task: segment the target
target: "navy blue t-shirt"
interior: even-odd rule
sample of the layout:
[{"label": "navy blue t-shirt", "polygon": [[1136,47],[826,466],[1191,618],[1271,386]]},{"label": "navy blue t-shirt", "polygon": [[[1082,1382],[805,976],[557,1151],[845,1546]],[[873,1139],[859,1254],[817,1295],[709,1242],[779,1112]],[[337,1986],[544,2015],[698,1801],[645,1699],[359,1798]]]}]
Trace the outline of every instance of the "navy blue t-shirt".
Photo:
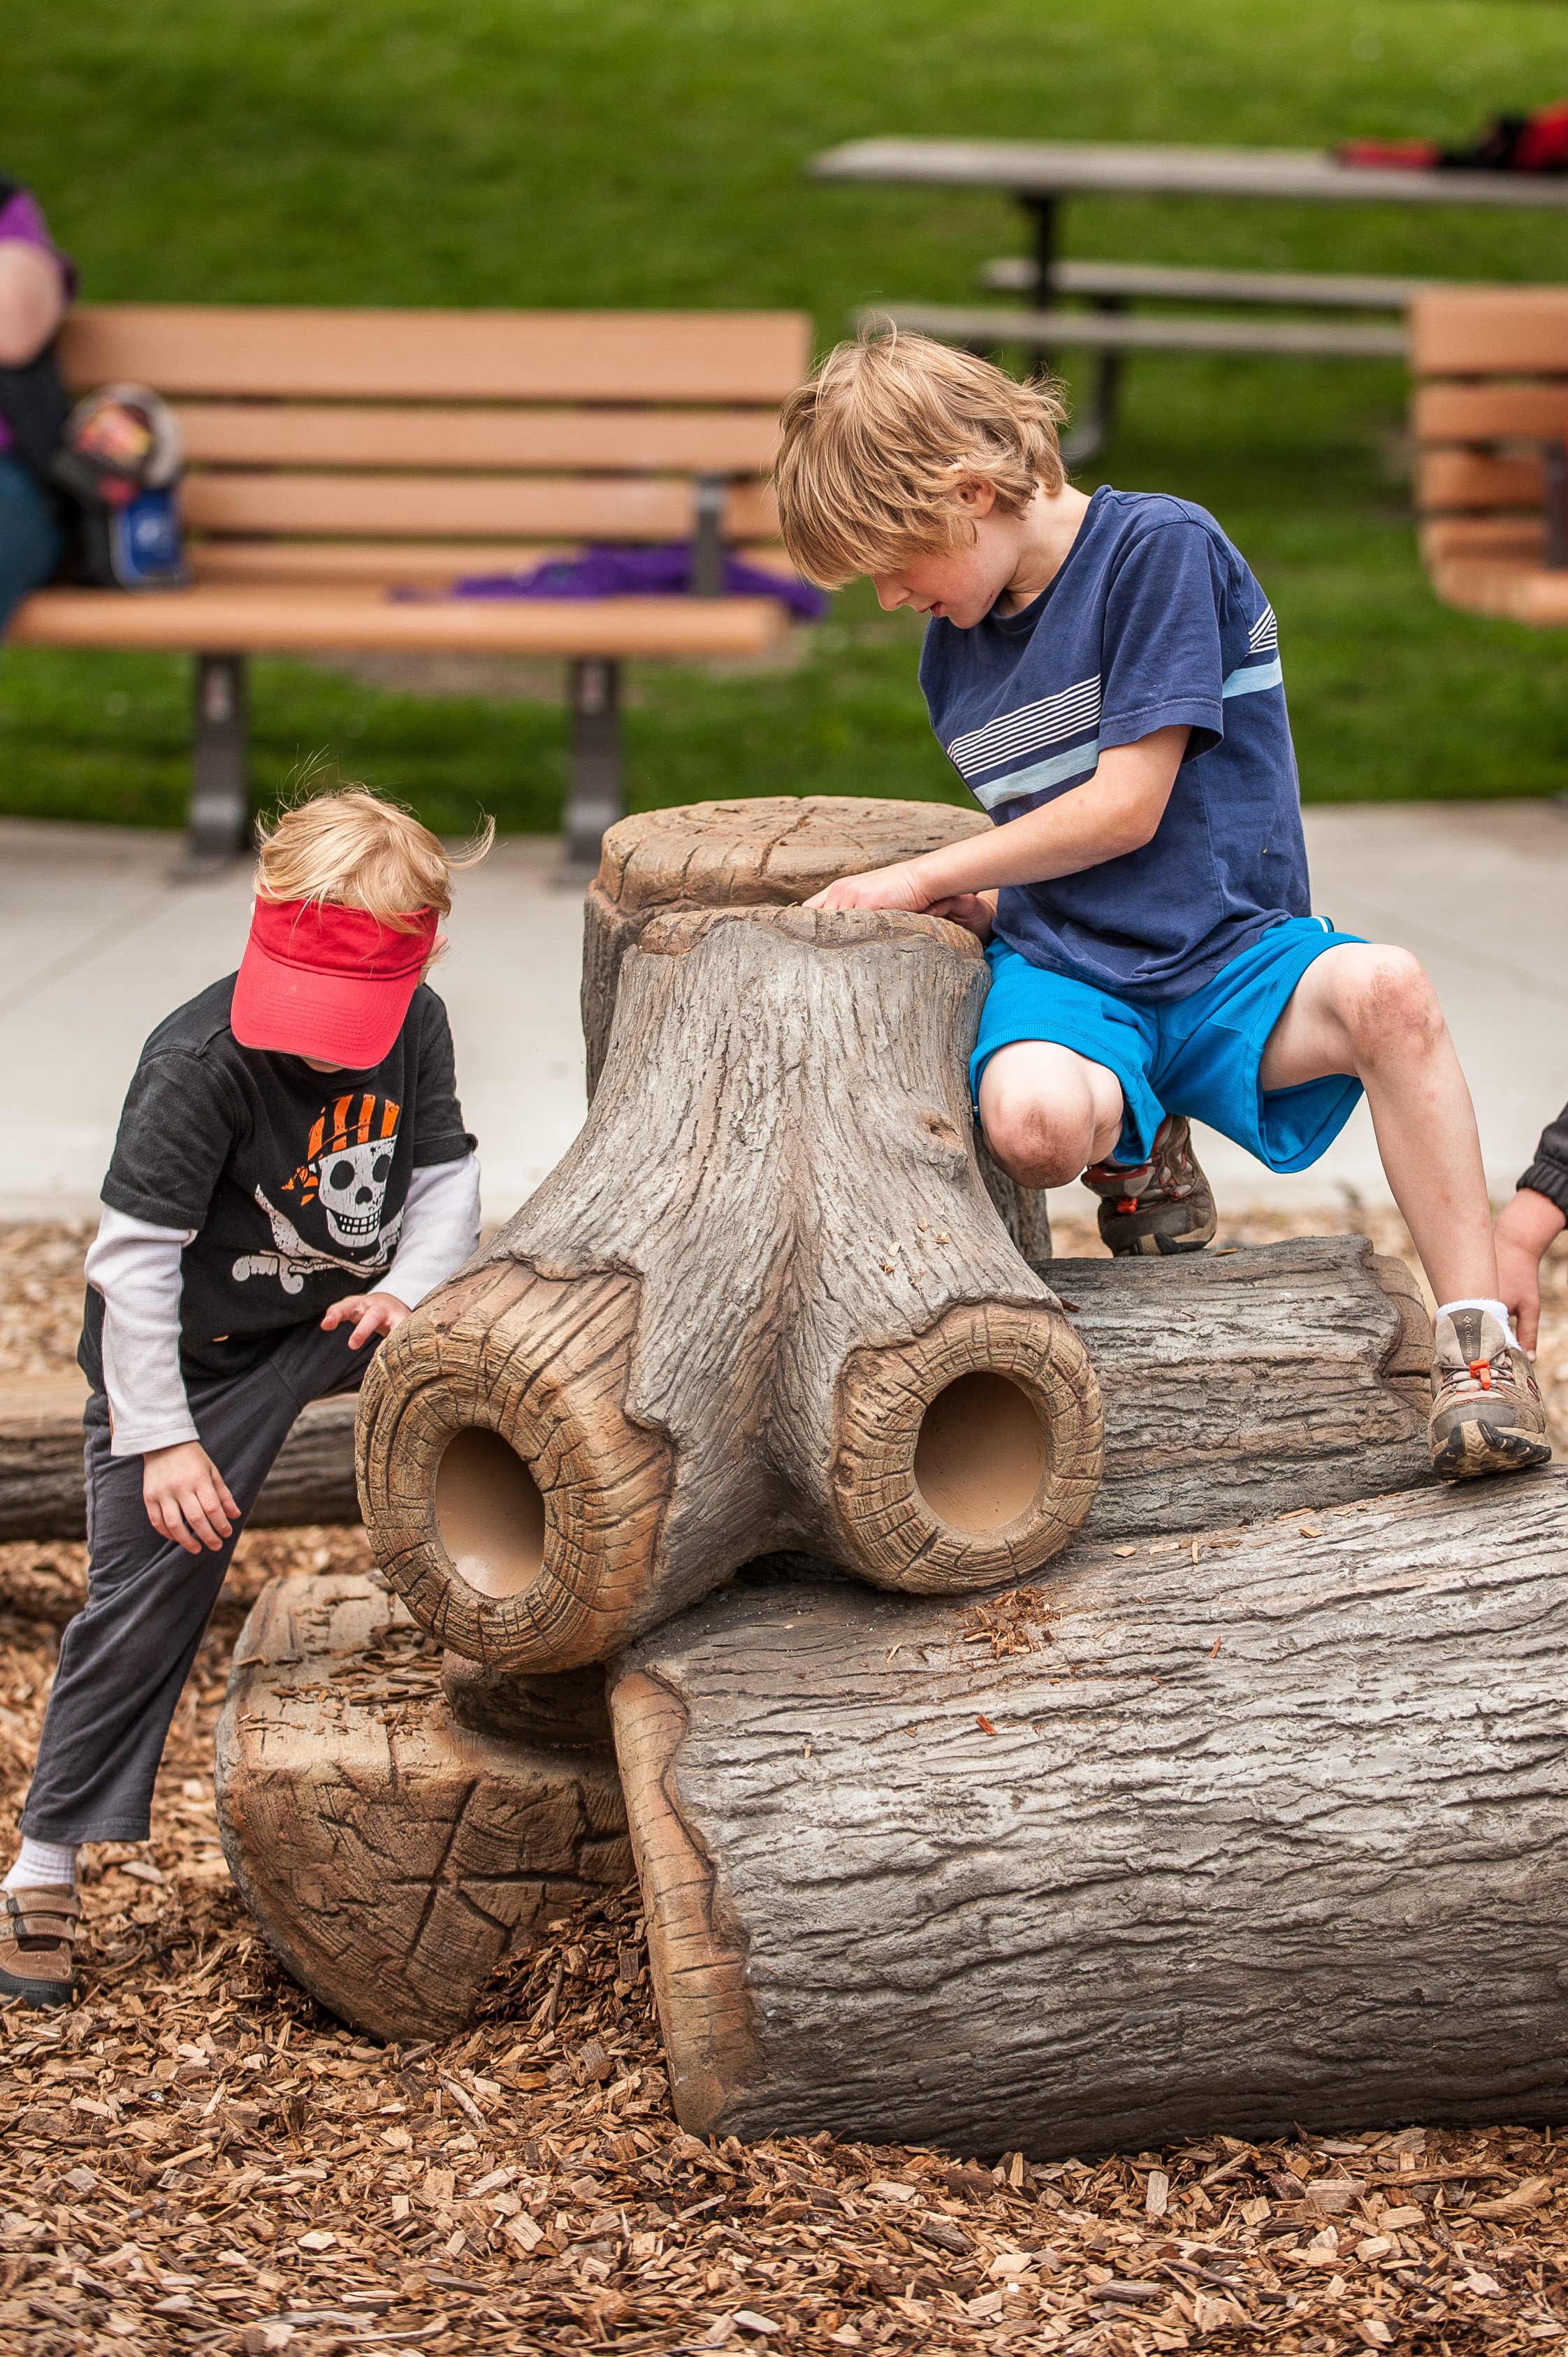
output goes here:
[{"label": "navy blue t-shirt", "polygon": [[999,824],[1040,806],[1091,777],[1101,752],[1185,722],[1192,734],[1155,836],[1144,847],[1064,878],[1001,890],[994,932],[1032,963],[1133,1000],[1161,1001],[1187,996],[1279,920],[1311,913],[1307,867],[1274,617],[1247,563],[1204,509],[1177,498],[1097,490],[1065,563],[1041,596],[1015,614],[992,613],[969,630],[933,618],[925,635],[919,673],[933,727],[973,796]]}]

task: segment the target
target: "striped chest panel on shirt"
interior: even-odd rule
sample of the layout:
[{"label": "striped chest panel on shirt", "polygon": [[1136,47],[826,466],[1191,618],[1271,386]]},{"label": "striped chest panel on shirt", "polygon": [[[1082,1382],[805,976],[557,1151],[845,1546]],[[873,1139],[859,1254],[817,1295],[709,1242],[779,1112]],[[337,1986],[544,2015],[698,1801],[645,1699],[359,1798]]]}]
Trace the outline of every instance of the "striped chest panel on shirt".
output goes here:
[{"label": "striped chest panel on shirt", "polygon": [[[973,796],[989,813],[1006,802],[1031,799],[1089,778],[1098,766],[1101,688],[1101,675],[1093,673],[1052,694],[1006,713],[954,738],[946,749]],[[1250,630],[1246,659],[1225,677],[1221,691],[1224,700],[1283,686],[1275,614],[1267,605]]]}]

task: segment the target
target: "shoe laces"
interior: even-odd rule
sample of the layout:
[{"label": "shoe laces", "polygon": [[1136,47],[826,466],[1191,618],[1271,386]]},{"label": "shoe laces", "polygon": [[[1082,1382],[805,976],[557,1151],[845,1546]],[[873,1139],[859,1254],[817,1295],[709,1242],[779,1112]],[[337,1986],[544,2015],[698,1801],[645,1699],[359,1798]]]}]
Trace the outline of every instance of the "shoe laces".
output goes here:
[{"label": "shoe laces", "polygon": [[1513,1372],[1511,1362],[1506,1349],[1490,1359],[1479,1358],[1462,1367],[1445,1368],[1442,1387],[1444,1394],[1464,1395],[1490,1392],[1494,1387],[1494,1377],[1498,1384],[1510,1381]]}]

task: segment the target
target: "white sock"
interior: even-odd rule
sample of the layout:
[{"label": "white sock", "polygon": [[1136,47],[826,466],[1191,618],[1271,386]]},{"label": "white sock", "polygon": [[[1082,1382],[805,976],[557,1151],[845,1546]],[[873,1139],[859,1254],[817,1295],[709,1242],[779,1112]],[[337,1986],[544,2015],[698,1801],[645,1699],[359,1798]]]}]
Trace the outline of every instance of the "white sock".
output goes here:
[{"label": "white sock", "polygon": [[1500,1300],[1493,1298],[1466,1298],[1440,1305],[1435,1313],[1436,1319],[1457,1310],[1473,1309],[1491,1314],[1503,1329],[1510,1347],[1520,1348],[1507,1308]]},{"label": "white sock", "polygon": [[38,1842],[24,1835],[19,1857],[0,1885],[4,1890],[56,1886],[74,1887],[76,1876],[77,1846]]}]

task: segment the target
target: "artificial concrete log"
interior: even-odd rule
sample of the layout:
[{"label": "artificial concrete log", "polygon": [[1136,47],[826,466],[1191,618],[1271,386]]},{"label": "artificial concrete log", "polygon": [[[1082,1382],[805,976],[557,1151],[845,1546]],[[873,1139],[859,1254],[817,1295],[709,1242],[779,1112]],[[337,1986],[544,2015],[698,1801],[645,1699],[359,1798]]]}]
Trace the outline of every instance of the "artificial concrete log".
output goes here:
[{"label": "artificial concrete log", "polygon": [[491,1666],[560,1671],[604,1657],[764,1552],[793,1547],[827,1557],[878,1585],[928,1592],[987,1587],[1036,1569],[1071,1536],[1091,1501],[1101,1461],[1099,1389],[1082,1343],[998,1221],[976,1167],[963,1069],[987,978],[973,936],[930,917],[764,907],[655,916],[622,961],[609,1053],[584,1131],[554,1173],[479,1258],[436,1293],[384,1344],[366,1380],[360,1425],[360,1494],[376,1557],[419,1621],[453,1650]]},{"label": "artificial concrete log", "polygon": [[1568,1476],[1553,1470],[1414,1493],[1124,1555],[1081,1543],[1054,1566],[1048,1595],[971,1607],[873,1596],[842,1584],[741,1585],[632,1647],[612,1688],[612,1713],[649,1926],[650,1963],[681,2121],[697,2135],[816,2134],[1037,2156],[1140,2147],[1216,2129],[1251,2137],[1335,2125],[1568,2118],[1568,1809],[1563,1683],[1568,1640]]},{"label": "artificial concrete log", "polygon": [[[605,1064],[621,960],[655,914],[708,908],[799,904],[838,877],[905,860],[989,829],[991,822],[973,808],[850,797],[777,796],[679,807],[635,815],[609,829],[604,839],[600,867],[585,899],[581,1003],[590,1098]],[[1009,1232],[1027,1258],[1048,1259],[1051,1240],[1045,1194],[1016,1186],[977,1138],[977,1159],[983,1179]]]},{"label": "artificial concrete log", "polygon": [[1082,1535],[1122,1540],[1251,1521],[1292,1508],[1325,1506],[1432,1480],[1426,1426],[1434,1346],[1431,1320],[1413,1276],[1400,1260],[1375,1254],[1365,1237],[1331,1236],[1159,1259],[1054,1261],[1041,1270],[1056,1287],[1099,1373],[1105,1415],[1105,1472]]},{"label": "artificial concrete log", "polygon": [[575,1900],[624,1883],[631,1868],[614,1757],[602,1743],[558,1747],[476,1729],[443,1692],[442,1656],[378,1578],[292,1576],[268,1585],[242,1631],[217,1743],[217,1805],[226,1856],[243,1899],[289,1973],[340,2018],[383,2038],[444,2037],[466,2024],[491,1970],[530,1944],[545,1918]]},{"label": "artificial concrete log", "polygon": [[[81,1539],[86,1534],[81,1418],[85,1383],[68,1377],[0,1390],[0,1542],[28,1539]],[[360,1512],[353,1470],[353,1437],[357,1402],[351,1394],[314,1402],[304,1410],[281,1451],[249,1520],[252,1528],[285,1527],[301,1524],[358,1523]]]}]

